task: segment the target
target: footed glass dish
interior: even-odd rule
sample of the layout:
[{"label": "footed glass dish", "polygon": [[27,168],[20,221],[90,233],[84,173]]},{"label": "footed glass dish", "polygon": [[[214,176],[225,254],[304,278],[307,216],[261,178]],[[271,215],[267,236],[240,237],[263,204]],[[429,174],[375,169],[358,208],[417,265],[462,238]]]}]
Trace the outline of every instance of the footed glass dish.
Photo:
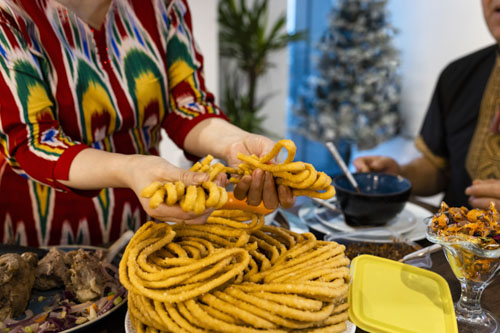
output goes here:
[{"label": "footed glass dish", "polygon": [[482,247],[474,240],[474,237],[457,235],[441,235],[435,232],[431,227],[432,217],[425,220],[427,227],[426,236],[429,241],[435,243],[442,245],[446,257],[455,275],[459,281],[461,286],[461,295],[459,300],[455,304],[455,310],[459,332],[490,333],[499,332],[500,326],[498,319],[491,313],[485,310],[481,306],[481,296],[484,290],[494,279],[497,276],[500,269],[500,248],[495,248],[491,249]]}]

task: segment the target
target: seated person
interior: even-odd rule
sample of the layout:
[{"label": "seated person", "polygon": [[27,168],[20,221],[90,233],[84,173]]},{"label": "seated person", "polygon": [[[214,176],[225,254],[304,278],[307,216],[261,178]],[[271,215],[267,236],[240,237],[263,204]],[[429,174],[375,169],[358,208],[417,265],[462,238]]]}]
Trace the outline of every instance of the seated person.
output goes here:
[{"label": "seated person", "polygon": [[400,165],[392,158],[380,156],[367,156],[356,159],[353,163],[359,172],[376,171],[400,174],[410,180],[413,185],[413,194],[424,196],[433,195],[444,191],[445,195],[443,200],[450,206],[463,206],[486,209],[492,200],[500,209],[500,99],[500,57],[499,53],[500,37],[500,21],[495,18],[495,7],[491,1],[482,1],[484,17],[490,32],[497,43],[454,61],[445,68],[439,78],[419,136],[416,141],[416,145],[423,155],[404,165]]}]

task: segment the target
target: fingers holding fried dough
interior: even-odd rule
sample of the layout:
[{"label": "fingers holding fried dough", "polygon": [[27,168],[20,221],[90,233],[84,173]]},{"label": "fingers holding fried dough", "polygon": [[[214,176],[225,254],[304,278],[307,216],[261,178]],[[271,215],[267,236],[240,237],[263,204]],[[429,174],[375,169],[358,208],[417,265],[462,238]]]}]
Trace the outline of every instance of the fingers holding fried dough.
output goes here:
[{"label": "fingers holding fried dough", "polygon": [[[179,205],[184,212],[194,212],[199,215],[203,213],[210,208],[218,209],[223,207],[228,198],[225,188],[221,186],[227,184],[226,172],[237,176],[230,179],[237,184],[234,188],[234,196],[240,200],[246,199],[248,206],[259,206],[262,202],[266,208],[271,210],[275,209],[280,205],[285,208],[291,208],[295,202],[295,197],[303,195],[323,199],[328,199],[335,195],[335,190],[331,183],[331,178],[323,172],[316,171],[313,165],[294,160],[296,149],[294,142],[287,140],[280,140],[269,153],[261,157],[250,154],[246,155],[238,152],[238,157],[242,162],[237,169],[227,167],[220,163],[215,161],[211,155],[193,165],[190,171],[204,173],[208,180],[200,184],[186,185],[180,181],[163,183],[159,182],[154,182],[142,190],[141,196],[150,200],[149,207],[155,209],[164,204],[168,206]],[[287,157],[283,163],[275,163],[278,155],[284,147],[287,151]]]}]

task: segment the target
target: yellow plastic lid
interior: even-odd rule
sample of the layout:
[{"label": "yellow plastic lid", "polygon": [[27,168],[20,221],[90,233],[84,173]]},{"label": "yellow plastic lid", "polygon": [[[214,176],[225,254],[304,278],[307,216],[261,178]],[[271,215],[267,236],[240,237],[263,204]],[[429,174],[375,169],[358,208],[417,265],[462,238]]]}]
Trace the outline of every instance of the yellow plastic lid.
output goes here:
[{"label": "yellow plastic lid", "polygon": [[351,280],[349,294],[349,316],[351,321],[360,328],[373,333],[382,332],[392,332],[403,333],[407,332],[444,333],[451,333],[458,332],[453,303],[449,287],[445,279],[436,273],[395,261],[371,255],[362,255],[355,258],[351,263]]}]

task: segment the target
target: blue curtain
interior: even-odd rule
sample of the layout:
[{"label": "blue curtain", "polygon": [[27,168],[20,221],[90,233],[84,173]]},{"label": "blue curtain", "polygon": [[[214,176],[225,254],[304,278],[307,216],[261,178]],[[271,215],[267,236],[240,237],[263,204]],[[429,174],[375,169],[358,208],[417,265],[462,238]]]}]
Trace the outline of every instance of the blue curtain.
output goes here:
[{"label": "blue curtain", "polygon": [[[292,111],[294,107],[298,105],[299,98],[304,92],[304,86],[307,82],[307,78],[315,72],[314,58],[318,56],[318,51],[316,46],[325,30],[328,26],[329,15],[333,5],[334,1],[326,0],[288,0],[288,27],[290,32],[297,31],[307,31],[307,39],[290,45],[290,61],[289,78],[290,82],[289,95],[289,108],[287,111],[287,136],[295,142],[297,146],[297,151],[296,160],[300,160],[313,164],[317,170],[326,172],[328,175],[334,176],[342,172],[326,148],[323,143],[312,141],[301,135],[291,130],[295,126],[297,122]],[[348,143],[342,142],[337,147],[340,153],[347,159],[350,154],[350,147]]]}]

